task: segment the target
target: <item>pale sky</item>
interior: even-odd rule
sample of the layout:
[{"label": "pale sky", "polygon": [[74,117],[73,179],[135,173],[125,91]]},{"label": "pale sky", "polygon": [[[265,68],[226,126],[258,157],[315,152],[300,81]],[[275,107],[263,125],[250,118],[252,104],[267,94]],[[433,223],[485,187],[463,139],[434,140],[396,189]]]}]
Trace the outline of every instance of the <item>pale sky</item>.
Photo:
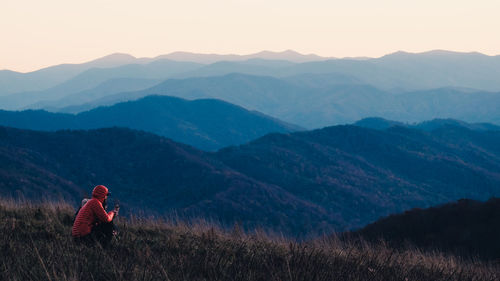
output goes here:
[{"label": "pale sky", "polygon": [[79,63],[117,52],[128,53],[137,57],[151,57],[176,51],[229,54],[248,54],[264,50],[279,51],[291,49],[301,52],[335,57],[358,56],[378,57],[399,50],[418,52],[439,49],[458,51],[476,51],[491,55],[500,54],[500,0],[349,0],[175,0],[0,0],[0,68],[26,72],[61,63]]}]

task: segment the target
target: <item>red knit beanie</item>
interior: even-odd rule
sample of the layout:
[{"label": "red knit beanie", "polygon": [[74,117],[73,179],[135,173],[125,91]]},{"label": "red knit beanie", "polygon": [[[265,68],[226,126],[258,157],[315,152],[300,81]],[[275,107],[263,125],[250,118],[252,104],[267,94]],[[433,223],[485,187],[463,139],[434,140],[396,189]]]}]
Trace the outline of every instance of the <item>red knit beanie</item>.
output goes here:
[{"label": "red knit beanie", "polygon": [[92,197],[99,199],[104,199],[107,194],[108,196],[108,190],[105,186],[101,185],[97,185],[93,190],[92,195]]}]

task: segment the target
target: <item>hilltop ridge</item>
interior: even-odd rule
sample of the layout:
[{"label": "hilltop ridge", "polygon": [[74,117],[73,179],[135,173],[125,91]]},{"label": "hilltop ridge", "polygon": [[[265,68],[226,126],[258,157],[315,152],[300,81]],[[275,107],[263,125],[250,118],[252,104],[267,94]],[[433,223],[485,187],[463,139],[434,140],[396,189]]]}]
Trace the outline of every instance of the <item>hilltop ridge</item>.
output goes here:
[{"label": "hilltop ridge", "polygon": [[21,280],[56,280],[67,277],[80,281],[101,280],[237,280],[245,281],[264,280],[308,280],[312,281],[361,280],[386,281],[424,281],[495,280],[499,268],[485,263],[464,261],[457,257],[426,253],[415,250],[399,251],[380,245],[357,247],[334,240],[318,240],[299,243],[295,241],[266,235],[262,232],[244,233],[236,225],[233,229],[223,230],[211,224],[201,223],[191,225],[182,223],[138,219],[130,221],[119,217],[116,222],[120,230],[119,238],[113,242],[110,248],[90,247],[76,244],[70,236],[74,209],[62,202],[49,204],[32,204],[0,200],[0,247],[4,258],[0,270],[0,279],[8,281]]}]

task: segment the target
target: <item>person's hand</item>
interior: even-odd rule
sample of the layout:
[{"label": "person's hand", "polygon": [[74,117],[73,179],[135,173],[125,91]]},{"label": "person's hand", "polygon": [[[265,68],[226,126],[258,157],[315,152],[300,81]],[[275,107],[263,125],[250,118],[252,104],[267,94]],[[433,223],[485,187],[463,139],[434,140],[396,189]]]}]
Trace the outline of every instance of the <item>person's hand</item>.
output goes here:
[{"label": "person's hand", "polygon": [[118,216],[120,207],[118,203],[115,204],[114,213],[115,211],[115,216]]}]

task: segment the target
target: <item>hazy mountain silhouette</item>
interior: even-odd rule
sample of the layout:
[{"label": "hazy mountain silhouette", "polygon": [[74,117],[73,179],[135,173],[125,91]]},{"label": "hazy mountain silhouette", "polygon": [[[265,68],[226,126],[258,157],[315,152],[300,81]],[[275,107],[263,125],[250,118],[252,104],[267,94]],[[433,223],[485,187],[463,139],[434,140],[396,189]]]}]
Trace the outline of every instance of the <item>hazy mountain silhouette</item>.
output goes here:
[{"label": "hazy mountain silhouette", "polygon": [[90,68],[106,68],[115,67],[135,62],[135,57],[125,54],[116,53],[81,64],[65,64],[57,65],[30,72],[24,73],[7,70],[0,70],[0,96],[7,95],[13,93],[31,91],[38,91],[50,88],[69,79]]},{"label": "hazy mountain silhouette", "polygon": [[218,61],[199,69],[184,73],[176,78],[184,78],[204,76],[224,75],[234,72],[247,74],[273,76],[278,78],[303,74],[322,74],[335,73],[353,77],[375,87],[393,92],[403,92],[424,89],[448,87],[461,87],[492,91],[500,91],[500,83],[496,78],[500,73],[500,56],[489,56],[477,53],[463,53],[444,51],[432,51],[423,53],[412,53],[398,52],[378,58],[358,59],[349,58],[341,59],[327,59],[293,64],[277,68],[262,67],[259,69],[254,65],[239,61]]},{"label": "hazy mountain silhouette", "polygon": [[208,64],[213,63],[220,61],[243,61],[251,59],[278,60],[288,61],[293,62],[300,62],[311,61],[324,60],[329,58],[319,56],[314,54],[304,55],[292,50],[287,50],[280,52],[266,51],[262,51],[257,53],[246,55],[237,55],[231,54],[227,55],[213,54],[202,54],[187,52],[176,52],[165,55],[158,56],[157,58],[164,58],[181,61],[188,61]]},{"label": "hazy mountain silhouette", "polygon": [[128,78],[114,78],[106,81],[93,88],[69,95],[61,99],[48,101],[41,101],[33,104],[26,107],[26,109],[44,109],[50,111],[56,112],[60,110],[60,108],[87,103],[100,98],[106,96],[129,91],[136,91],[145,89],[155,85],[161,82],[161,80],[152,79]]},{"label": "hazy mountain silhouette", "polygon": [[[24,74],[5,70],[0,72],[0,95],[29,91],[38,91],[47,89],[65,81],[92,67],[113,67],[126,64],[145,64],[164,59],[211,64],[200,70],[188,71],[178,78],[186,78],[196,76],[207,76],[222,75],[234,72],[281,77],[291,76],[299,74],[312,73],[320,74],[335,73],[354,77],[366,83],[385,90],[401,91],[448,87],[458,87],[473,88],[490,91],[500,91],[500,84],[496,78],[500,73],[500,56],[488,56],[478,53],[462,53],[436,50],[422,53],[412,53],[398,52],[378,58],[371,58],[359,59],[354,58],[334,59],[321,57],[314,55],[302,55],[290,50],[282,52],[270,52],[266,51],[250,55],[212,55],[178,52],[153,58],[135,58],[129,55],[121,54],[114,54],[88,63],[72,65],[60,65]],[[255,67],[254,58],[263,61],[288,61],[297,63],[282,63],[279,68],[275,63],[270,63],[275,67],[261,63],[260,70]]]},{"label": "hazy mountain silhouette", "polygon": [[467,89],[447,88],[441,88],[422,91],[410,92],[402,95],[398,95],[394,98],[400,106],[399,111],[393,114],[378,115],[390,119],[409,122],[418,122],[431,119],[439,118],[443,119],[448,118],[463,120],[469,122],[489,122],[499,124],[500,118],[498,109],[500,105],[500,92],[487,92]]},{"label": "hazy mountain silhouette", "polygon": [[390,128],[396,126],[410,127],[412,125],[409,124],[391,120],[389,120],[379,117],[369,117],[360,120],[354,123],[353,124],[353,125],[365,128],[367,128],[379,130],[385,130]]},{"label": "hazy mountain silhouette", "polygon": [[409,128],[420,129],[427,131],[435,130],[447,126],[458,126],[467,128],[471,130],[477,130],[481,131],[488,130],[493,130],[500,131],[500,127],[493,124],[487,123],[468,123],[463,121],[452,119],[434,119],[429,121],[425,121],[420,123],[405,123],[386,119],[378,117],[372,117],[368,118],[365,118],[354,123],[353,125],[359,126],[361,127],[382,130],[388,129],[395,126],[400,126]]},{"label": "hazy mountain silhouette", "polygon": [[[218,98],[309,128],[315,128],[337,124],[351,123],[366,117],[375,116],[406,122],[417,122],[437,118],[450,118],[464,120],[468,122],[488,122],[500,124],[500,117],[497,109],[500,105],[499,98],[500,85],[497,78],[500,73],[500,58],[474,53],[459,53],[443,51],[433,51],[417,54],[399,52],[375,59],[335,59],[298,63],[288,61],[263,59],[258,57],[270,58],[265,51],[245,60],[221,61],[206,65],[196,63],[165,60],[164,56],[136,59],[121,55],[110,61],[124,63],[131,60],[137,63],[114,68],[92,69],[43,91],[19,93],[0,98],[0,106],[4,109],[21,109],[39,102],[54,111],[59,98],[66,101],[62,103],[71,107],[63,112],[75,112],[91,109],[102,104],[111,105],[113,98],[109,97],[94,101],[84,98],[89,104],[70,103],[66,97],[95,87],[109,79],[118,78],[146,79],[187,78],[185,89],[176,89],[176,93],[163,93],[161,87],[133,95],[132,99],[153,94],[163,94],[188,98]],[[235,72],[247,74],[280,78],[273,82],[256,79],[251,83],[265,83],[251,86],[252,97],[247,96],[250,92],[235,83],[250,83],[231,80]],[[230,80],[222,83],[227,84],[216,91],[217,85],[206,88],[204,77],[210,79],[217,75],[226,75]],[[273,104],[276,98],[284,100],[290,103],[277,106]],[[286,52],[279,55],[273,54],[272,58],[282,58],[294,53]],[[231,91],[227,88],[231,83],[236,88]],[[244,98],[237,98],[235,92],[243,94]],[[268,104],[260,96],[270,97]],[[129,100],[131,98],[121,97],[117,101]],[[494,90],[498,93],[487,92],[483,90]],[[256,93],[257,89],[265,94]]]},{"label": "hazy mountain silhouette", "polygon": [[0,105],[2,109],[17,109],[42,101],[53,100],[57,100],[79,92],[91,89],[110,79],[124,78],[141,79],[152,79],[163,80],[174,74],[183,72],[201,67],[199,64],[187,62],[179,62],[167,60],[158,60],[145,64],[129,64],[113,68],[95,68],[89,69],[79,74],[75,77],[56,86],[45,90],[36,92],[16,93],[4,97],[0,97]]},{"label": "hazy mountain silhouette", "polygon": [[[315,55],[304,55],[291,50],[280,52],[275,52],[265,51],[248,55],[228,55],[206,54],[200,54],[185,52],[176,52],[151,58],[137,58],[128,54],[116,53],[84,63],[78,64],[63,64],[40,69],[40,70],[24,73],[7,70],[0,70],[0,96],[16,93],[38,91],[46,90],[70,79],[86,70],[93,68],[110,68],[130,64],[147,64],[164,59],[185,62],[193,62],[205,64],[221,61],[242,61],[254,59],[275,60],[298,62],[322,60],[326,58]],[[144,77],[133,77],[136,78],[146,78]],[[118,76],[121,78],[127,76]]]},{"label": "hazy mountain silhouette", "polygon": [[311,88],[316,89],[327,89],[330,87],[338,85],[364,84],[367,84],[353,76],[337,73],[314,74],[308,73],[284,77],[282,79],[288,82],[298,86]]},{"label": "hazy mountain silhouette", "polygon": [[392,247],[401,248],[409,246],[416,246],[420,249],[431,251],[439,250],[445,252],[473,257],[478,256],[483,259],[494,260],[500,258],[500,242],[498,238],[500,234],[500,199],[493,198],[485,202],[464,199],[449,204],[423,209],[415,209],[387,217],[382,219],[346,236],[361,237],[369,241],[377,242],[383,239]]},{"label": "hazy mountain silhouette", "polygon": [[287,76],[302,73],[340,73],[352,76],[378,88],[397,92],[413,90],[448,87],[461,87],[478,89],[490,91],[500,91],[500,84],[496,78],[500,73],[500,56],[489,56],[478,53],[464,53],[444,51],[432,51],[423,53],[412,53],[398,52],[378,58],[363,60],[343,59],[304,63],[293,66],[279,73],[279,75]]},{"label": "hazy mountain silhouette", "polygon": [[297,65],[294,63],[286,63],[286,61],[262,60],[250,59],[252,60],[240,61],[220,61],[209,64],[194,70],[175,75],[172,77],[177,79],[205,77],[222,76],[236,73],[248,75],[265,76],[280,78],[279,74],[293,65]]},{"label": "hazy mountain silhouette", "polygon": [[131,128],[151,132],[206,150],[214,150],[225,146],[241,144],[272,132],[289,132],[300,128],[269,117],[257,112],[251,112],[237,106],[218,100],[199,100],[191,101],[165,96],[149,96],[136,101],[121,103],[108,107],[97,108],[77,115],[57,113],[51,113],[44,111],[24,111],[18,112],[0,111],[0,125],[37,130],[84,129],[102,128],[115,126]]},{"label": "hazy mountain silhouette", "polygon": [[88,110],[96,107],[134,99],[153,94],[175,96],[188,99],[213,98],[219,99],[273,116],[282,120],[308,128],[318,128],[331,125],[352,123],[364,118],[375,116],[406,122],[418,122],[438,118],[450,118],[473,122],[487,122],[500,124],[500,94],[468,89],[444,88],[398,94],[390,93],[362,83],[352,78],[351,83],[342,84],[343,76],[336,74],[306,74],[283,79],[264,76],[255,76],[234,73],[223,76],[182,79],[169,79],[148,89],[111,95],[83,104],[61,109],[60,111],[74,113]]},{"label": "hazy mountain silhouette", "polygon": [[279,107],[281,103],[298,95],[302,95],[307,89],[302,89],[278,79],[269,77],[244,75],[235,73],[224,76],[191,78],[187,79],[169,79],[148,89],[140,91],[116,94],[104,97],[90,103],[60,110],[63,112],[79,112],[94,108],[103,105],[111,105],[123,101],[133,100],[145,96],[153,94],[175,96],[188,99],[213,98],[224,100],[228,102],[240,105],[245,104],[245,108],[260,110],[261,112],[274,110]]},{"label": "hazy mountain silhouette", "polygon": [[270,115],[307,128],[323,127],[331,124],[350,123],[365,117],[375,115],[395,107],[392,100],[393,96],[370,86],[359,84],[340,84],[327,87],[311,88],[296,85],[287,81],[269,77],[238,74],[236,73],[218,77],[204,77],[185,79],[170,79],[151,88],[142,91],[122,93],[108,96],[83,105],[64,108],[59,111],[75,113],[87,110],[104,105],[111,105],[118,102],[137,99],[143,96],[154,94],[174,96],[190,99],[209,98],[219,99]]},{"label": "hazy mountain silhouette", "polygon": [[471,130],[487,131],[488,130],[500,131],[500,126],[488,123],[468,123],[463,121],[452,119],[433,119],[435,120],[425,121],[415,125],[414,128],[422,129],[428,131],[435,130],[441,128],[445,126],[459,126],[467,128]]}]

